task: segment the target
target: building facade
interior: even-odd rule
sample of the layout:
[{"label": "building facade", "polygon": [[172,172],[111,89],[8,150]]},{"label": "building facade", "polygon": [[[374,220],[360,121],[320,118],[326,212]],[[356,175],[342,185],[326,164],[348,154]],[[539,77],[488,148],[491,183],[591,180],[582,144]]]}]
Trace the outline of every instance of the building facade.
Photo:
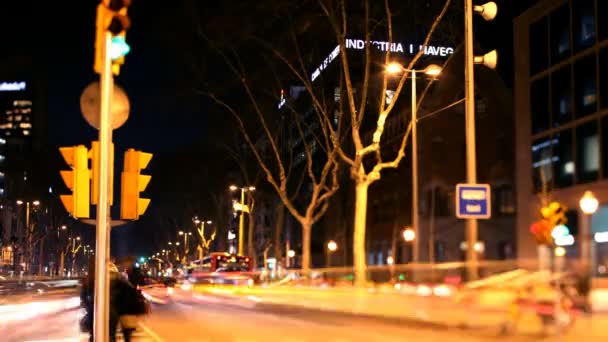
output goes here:
[{"label": "building facade", "polygon": [[[558,201],[569,207],[568,227],[575,239],[574,244],[566,247],[568,257],[574,258],[579,256],[581,239],[593,239],[595,234],[608,231],[608,84],[608,23],[603,19],[608,12],[608,2],[601,0],[541,0],[514,21],[515,77],[516,160],[518,252],[520,258],[534,258],[536,254],[536,245],[529,231],[530,225],[538,219],[542,197]],[[579,201],[586,190],[592,190],[600,203],[600,207],[591,219],[591,230],[588,234],[582,229],[585,218],[579,208]],[[606,261],[608,254],[604,243],[593,243],[592,261],[599,266]],[[596,268],[599,273],[605,272],[605,266]]]}]

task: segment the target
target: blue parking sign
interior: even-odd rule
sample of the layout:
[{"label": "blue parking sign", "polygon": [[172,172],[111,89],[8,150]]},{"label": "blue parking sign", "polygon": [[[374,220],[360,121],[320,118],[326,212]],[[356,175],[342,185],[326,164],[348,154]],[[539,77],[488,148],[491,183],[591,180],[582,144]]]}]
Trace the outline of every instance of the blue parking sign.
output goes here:
[{"label": "blue parking sign", "polygon": [[456,189],[456,216],[460,218],[490,219],[491,215],[491,193],[489,184],[457,184]]}]

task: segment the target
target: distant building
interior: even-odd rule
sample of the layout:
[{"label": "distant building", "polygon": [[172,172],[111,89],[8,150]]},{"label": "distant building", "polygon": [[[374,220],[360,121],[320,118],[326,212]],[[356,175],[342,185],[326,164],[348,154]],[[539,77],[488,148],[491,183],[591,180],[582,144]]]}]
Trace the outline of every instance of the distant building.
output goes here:
[{"label": "distant building", "polygon": [[[545,188],[550,198],[562,202],[570,208],[568,226],[575,239],[574,245],[567,247],[567,257],[578,257],[581,239],[592,239],[596,233],[608,234],[608,93],[608,22],[604,19],[608,13],[608,2],[604,0],[541,0],[514,21],[515,77],[516,158],[518,251],[521,258],[533,258],[537,255],[535,243],[529,231],[530,224],[539,219],[540,200],[539,195]],[[592,190],[600,203],[598,211],[592,218],[591,235],[585,235],[577,228],[584,222],[578,203],[585,190]],[[595,268],[599,272],[605,272],[608,255],[607,243],[596,243],[595,264],[604,263],[604,267]]]},{"label": "distant building", "polygon": [[15,57],[0,61],[0,218],[1,241],[4,246],[4,254],[6,258],[8,247],[12,247],[10,255],[19,255],[22,251],[17,247],[23,236],[24,211],[15,202],[20,199],[25,201],[42,200],[48,191],[49,183],[47,182],[49,175],[48,165],[43,161],[45,157],[43,150],[46,140],[46,100],[43,73],[38,70],[35,63],[29,57]]}]

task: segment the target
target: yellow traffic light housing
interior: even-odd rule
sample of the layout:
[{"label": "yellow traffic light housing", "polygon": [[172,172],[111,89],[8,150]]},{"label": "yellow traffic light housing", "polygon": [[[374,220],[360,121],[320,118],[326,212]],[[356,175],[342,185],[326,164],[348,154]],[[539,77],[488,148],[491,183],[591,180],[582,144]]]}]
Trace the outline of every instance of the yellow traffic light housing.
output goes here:
[{"label": "yellow traffic light housing", "polygon": [[72,195],[61,195],[60,197],[63,204],[67,211],[75,218],[88,218],[90,214],[90,205],[89,201],[90,193],[90,171],[88,168],[88,152],[86,147],[81,145],[70,147],[61,147],[59,150],[67,164],[73,169],[70,171],[61,171],[60,173],[66,186],[72,191]]},{"label": "yellow traffic light housing", "polygon": [[150,202],[150,199],[144,198],[140,198],[140,192],[144,191],[151,179],[151,175],[140,175],[141,170],[146,168],[153,155],[149,153],[128,149],[124,155],[124,166],[121,178],[121,219],[128,220],[136,220],[145,212]]},{"label": "yellow traffic light housing", "polygon": [[129,0],[106,0],[101,2],[97,8],[95,46],[94,69],[96,73],[102,73],[103,59],[105,47],[105,36],[107,32],[111,33],[113,38],[112,43],[112,51],[106,52],[112,55],[112,73],[117,76],[120,71],[120,67],[124,62],[124,56],[131,50],[126,42],[126,32],[130,27],[131,23],[127,13],[128,7],[132,2]]},{"label": "yellow traffic light housing", "polygon": [[[88,158],[91,160],[91,204],[96,205],[98,204],[99,178],[99,150],[100,146],[98,141],[93,141],[91,145],[91,149],[88,154]],[[109,180],[109,185],[108,199],[110,207],[113,203],[113,184],[114,176],[113,178],[114,170],[114,144],[111,145],[110,152],[110,159],[109,163],[110,167],[110,175],[112,175]]]}]

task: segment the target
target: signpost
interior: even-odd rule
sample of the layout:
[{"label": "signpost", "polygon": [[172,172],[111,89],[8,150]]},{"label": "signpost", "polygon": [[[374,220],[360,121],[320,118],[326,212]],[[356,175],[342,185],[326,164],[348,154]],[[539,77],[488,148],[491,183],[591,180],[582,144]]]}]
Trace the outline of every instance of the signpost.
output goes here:
[{"label": "signpost", "polygon": [[489,219],[491,216],[491,196],[490,185],[486,184],[457,184],[456,189],[456,217],[464,219]]}]

